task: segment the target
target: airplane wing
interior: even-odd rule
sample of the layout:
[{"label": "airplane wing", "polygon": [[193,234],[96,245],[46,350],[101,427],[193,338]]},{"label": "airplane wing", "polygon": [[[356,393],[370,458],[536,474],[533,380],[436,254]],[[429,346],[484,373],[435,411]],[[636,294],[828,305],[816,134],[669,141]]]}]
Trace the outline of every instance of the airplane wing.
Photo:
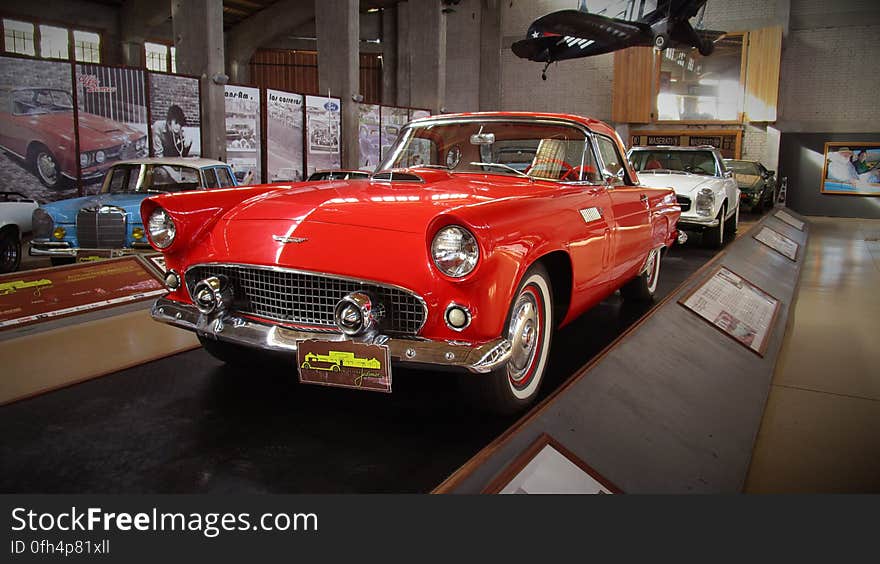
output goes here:
[{"label": "airplane wing", "polygon": [[512,44],[511,49],[518,57],[537,62],[554,62],[568,59],[598,55],[616,50],[618,46],[605,44],[592,40],[561,36],[548,36],[521,40]]},{"label": "airplane wing", "polygon": [[532,25],[542,31],[591,40],[608,45],[624,45],[651,44],[652,36],[650,27],[640,22],[630,21],[610,18],[596,14],[588,13],[577,10],[562,10],[548,14],[537,19]]}]

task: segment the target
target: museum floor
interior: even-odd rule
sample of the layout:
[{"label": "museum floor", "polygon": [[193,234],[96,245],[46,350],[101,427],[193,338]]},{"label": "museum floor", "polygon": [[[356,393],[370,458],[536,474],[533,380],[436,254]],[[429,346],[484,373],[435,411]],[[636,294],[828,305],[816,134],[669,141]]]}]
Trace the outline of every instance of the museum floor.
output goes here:
[{"label": "museum floor", "polygon": [[793,316],[776,368],[773,383],[755,449],[746,486],[746,492],[880,492],[880,385],[880,292],[880,221],[811,217],[809,241]]}]

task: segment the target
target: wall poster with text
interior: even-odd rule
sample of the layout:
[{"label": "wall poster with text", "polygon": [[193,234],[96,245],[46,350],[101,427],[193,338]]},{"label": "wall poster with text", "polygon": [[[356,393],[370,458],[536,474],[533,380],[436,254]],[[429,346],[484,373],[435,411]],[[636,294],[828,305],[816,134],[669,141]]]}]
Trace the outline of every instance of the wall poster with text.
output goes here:
[{"label": "wall poster with text", "polygon": [[358,106],[359,114],[359,133],[358,137],[359,145],[358,168],[362,170],[373,171],[380,160],[380,105],[361,104]]},{"label": "wall poster with text", "polygon": [[76,84],[78,112],[77,121],[81,175],[84,194],[96,194],[100,189],[100,183],[107,169],[118,161],[149,156],[146,81],[145,73],[142,69],[109,67],[90,64],[76,64]]},{"label": "wall poster with text", "polygon": [[383,159],[386,156],[389,150],[396,140],[403,126],[408,122],[409,116],[409,110],[405,108],[391,107],[383,106],[381,110],[381,155]]},{"label": "wall poster with text", "polygon": [[259,88],[225,85],[225,117],[227,161],[233,169],[239,183],[246,185],[261,183],[261,150],[260,127],[260,93]]},{"label": "wall poster with text", "polygon": [[308,174],[321,170],[341,168],[341,151],[340,147],[341,129],[341,103],[340,98],[311,96],[306,96],[307,160]]},{"label": "wall poster with text", "polygon": [[201,153],[200,102],[199,79],[192,77],[150,72],[149,77],[149,96],[152,143],[152,156],[157,157],[198,157]]},{"label": "wall poster with text", "polygon": [[304,179],[303,153],[303,103],[304,99],[303,95],[268,89],[266,93],[267,115],[267,178],[269,182],[300,181]]},{"label": "wall poster with text", "polygon": [[38,201],[53,201],[77,196],[77,159],[75,139],[71,67],[69,63],[37,60],[11,57],[0,57],[0,182],[5,190],[16,191]]}]

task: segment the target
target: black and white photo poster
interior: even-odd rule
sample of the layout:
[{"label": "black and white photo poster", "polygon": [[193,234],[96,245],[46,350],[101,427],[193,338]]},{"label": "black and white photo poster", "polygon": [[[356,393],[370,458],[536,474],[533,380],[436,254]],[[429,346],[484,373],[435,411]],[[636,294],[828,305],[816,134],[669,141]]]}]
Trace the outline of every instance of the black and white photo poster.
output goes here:
[{"label": "black and white photo poster", "polygon": [[304,179],[303,154],[303,139],[304,99],[303,95],[268,89],[266,93],[267,102],[267,176],[269,182],[290,181],[300,181]]},{"label": "black and white photo poster", "polygon": [[198,157],[201,153],[200,107],[199,82],[198,78],[158,73],[149,73],[149,99],[152,128],[152,155],[156,157]]},{"label": "black and white photo poster", "polygon": [[79,155],[84,194],[94,194],[99,191],[102,178],[107,169],[120,160],[148,157],[149,153],[147,111],[146,77],[144,71],[139,69],[110,67],[88,64],[77,64],[76,69],[76,86],[77,90]]},{"label": "black and white photo poster", "polygon": [[308,175],[317,170],[339,169],[341,165],[340,137],[341,125],[340,99],[329,97],[306,96],[307,142],[308,151],[307,158]]},{"label": "black and white photo poster", "polygon": [[358,168],[362,170],[373,171],[380,160],[380,135],[379,131],[380,123],[380,106],[369,104],[361,104],[358,106],[359,122],[359,133],[358,137],[359,145]]},{"label": "black and white photo poster", "polygon": [[259,88],[225,85],[226,137],[227,161],[233,169],[239,183],[246,185],[261,183],[260,97]]},{"label": "black and white photo poster", "polygon": [[34,60],[14,57],[0,57],[0,182],[5,190],[13,190],[40,201],[51,201],[78,196],[76,179],[78,157],[75,146],[71,67],[69,63]]}]

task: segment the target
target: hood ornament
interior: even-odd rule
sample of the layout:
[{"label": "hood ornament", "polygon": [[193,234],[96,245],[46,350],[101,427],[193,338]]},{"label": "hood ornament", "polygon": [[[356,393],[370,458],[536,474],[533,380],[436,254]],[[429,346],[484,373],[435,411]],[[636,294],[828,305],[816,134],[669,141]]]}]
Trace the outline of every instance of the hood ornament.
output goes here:
[{"label": "hood ornament", "polygon": [[273,235],[272,238],[277,242],[284,244],[296,243],[297,244],[306,242],[309,238],[296,237],[292,237],[277,235]]}]

